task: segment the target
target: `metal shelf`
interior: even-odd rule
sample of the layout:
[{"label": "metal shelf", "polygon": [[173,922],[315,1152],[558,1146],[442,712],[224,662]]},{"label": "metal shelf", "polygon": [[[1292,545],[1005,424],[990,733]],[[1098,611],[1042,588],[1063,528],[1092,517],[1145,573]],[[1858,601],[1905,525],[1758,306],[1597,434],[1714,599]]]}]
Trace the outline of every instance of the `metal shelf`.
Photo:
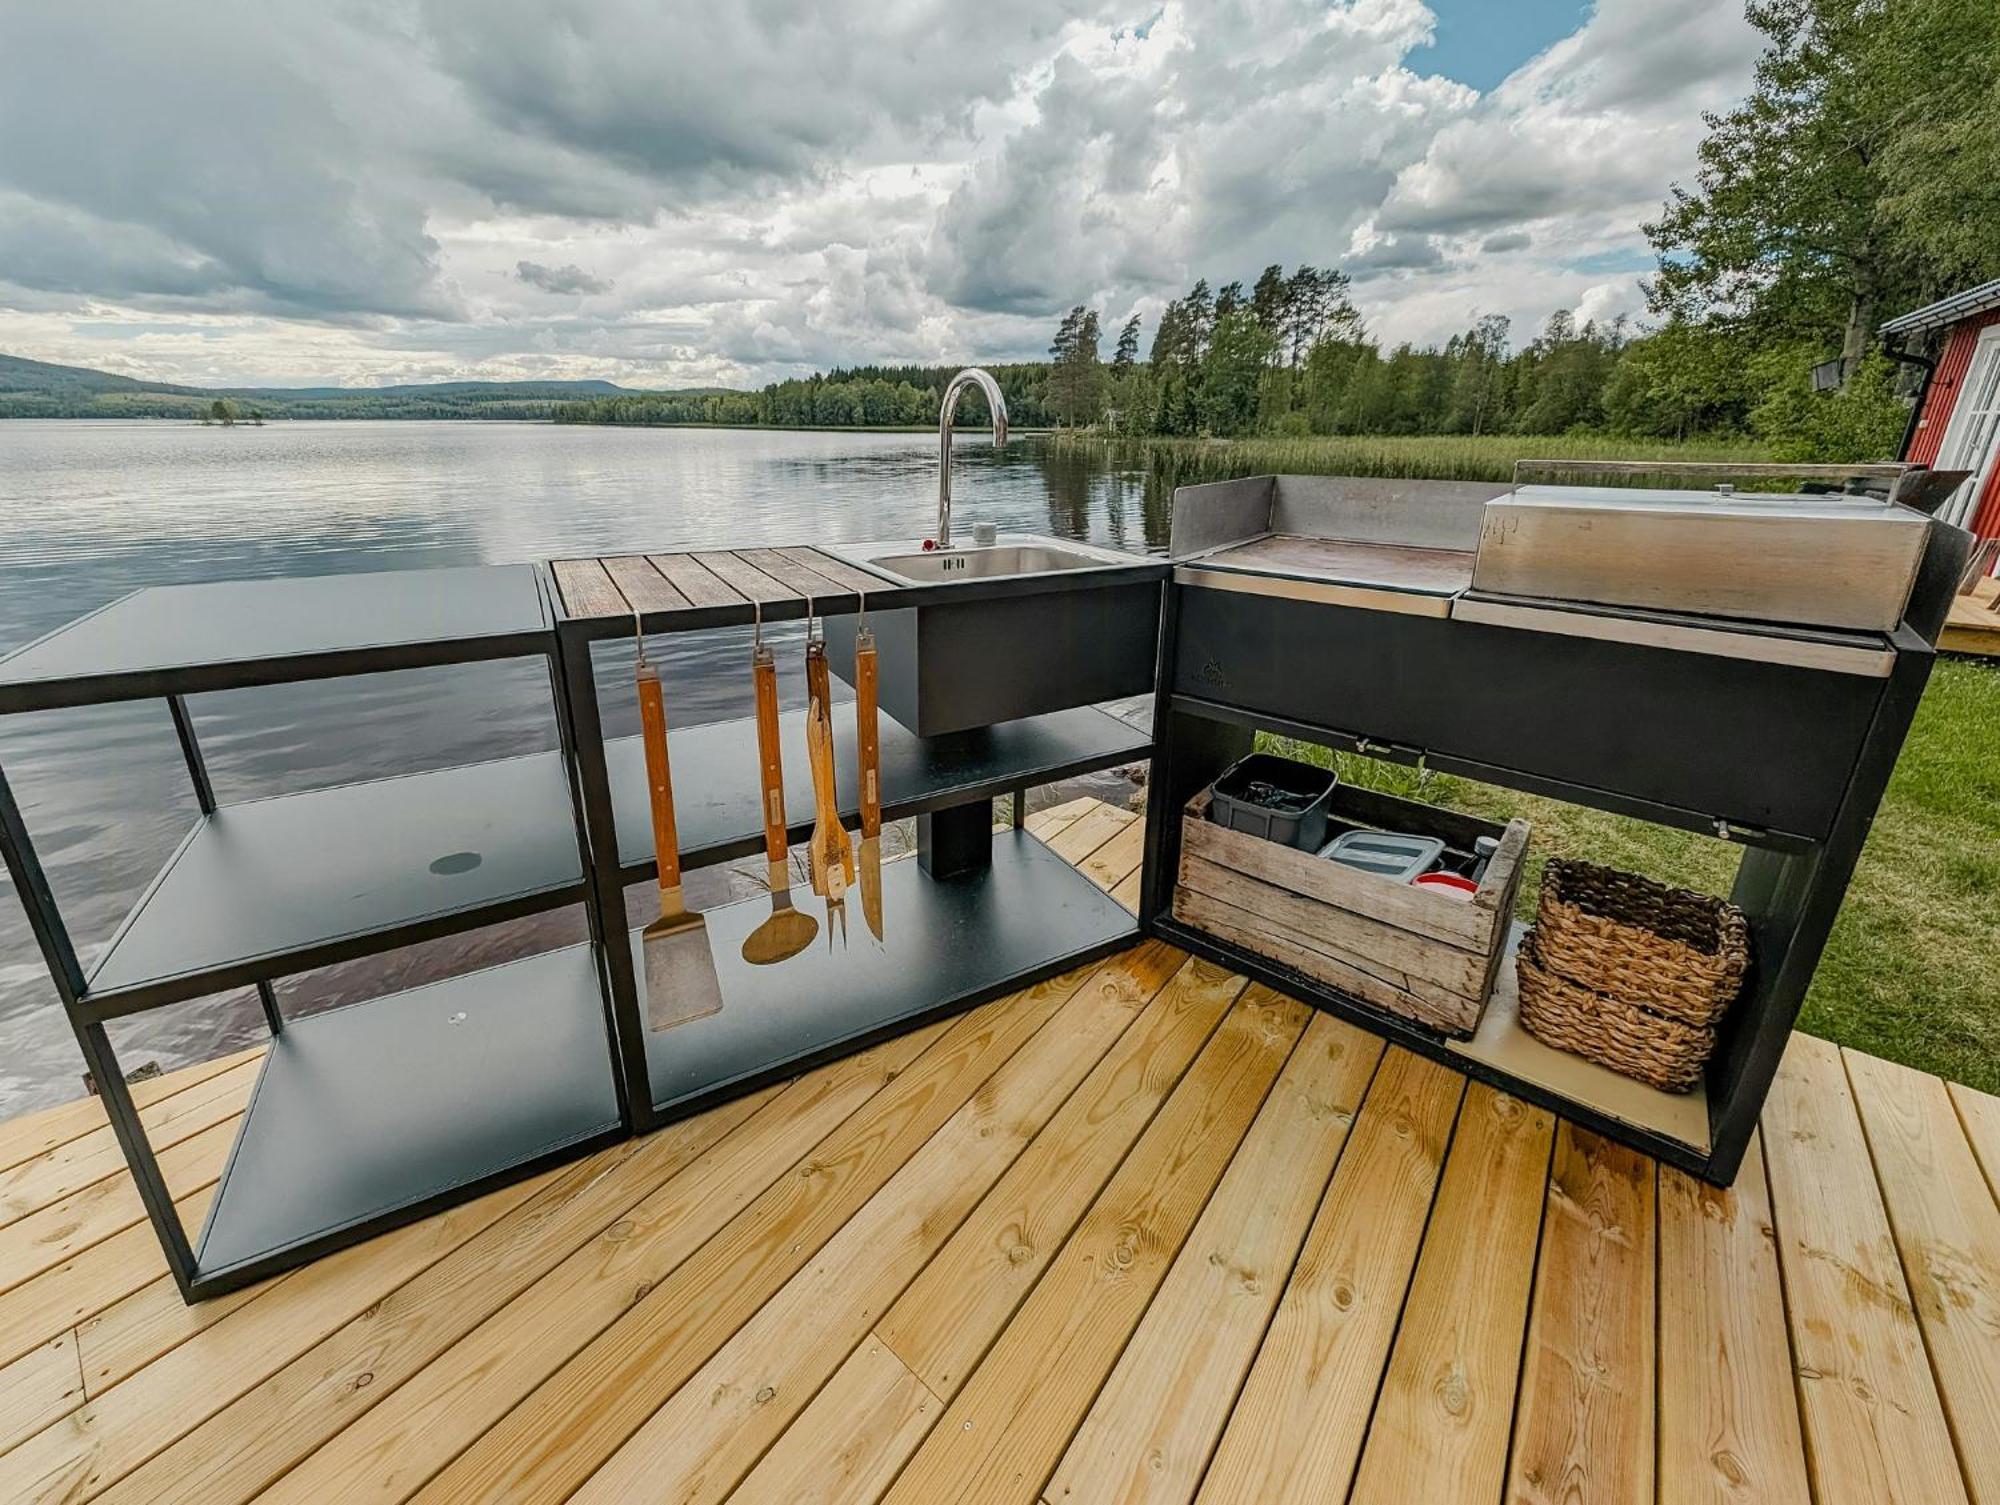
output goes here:
[{"label": "metal shelf", "polygon": [[[1558,1063],[1542,1063],[1541,1056],[1562,1057],[1525,1033],[1513,1018],[1511,968],[1497,986],[1481,1031],[1471,1040],[1457,1042],[1165,915],[1152,922],[1151,933],[1192,953],[1362,1027],[1416,1053],[1445,1064],[1693,1174],[1703,1175],[1710,1163],[1709,1106],[1703,1093],[1678,1098],[1630,1081],[1572,1056]],[[1521,1069],[1531,1055],[1537,1063]]]},{"label": "metal shelf", "polygon": [[[883,815],[887,821],[925,813],[1150,757],[1151,735],[1095,707],[1081,707],[1003,723],[977,733],[920,740],[887,715],[879,716]],[[684,866],[691,869],[762,852],[754,718],[672,729],[669,748]],[[635,737],[606,743],[622,878],[629,884],[656,874],[642,747]],[[789,840],[803,841],[814,822],[803,709],[781,716]],[[857,813],[859,781],[852,705],[833,707],[837,782],[844,817]]]},{"label": "metal shelf", "polygon": [[579,901],[584,889],[573,808],[561,755],[551,752],[227,805],[202,817],[114,935],[90,976],[80,1009],[100,1020]]},{"label": "metal shelf", "polygon": [[[886,863],[882,870],[884,942],[876,943],[863,920],[858,888],[847,898],[847,944],[827,936],[822,902],[802,886],[792,891],[795,905],[822,918],[822,935],[810,948],[784,963],[756,968],[741,960],[742,940],[772,912],[769,900],[758,897],[707,910],[704,918],[722,986],[723,1008],[711,1016],[644,1035],[647,1064],[654,1102],[663,1116],[680,1117],[940,1015],[962,1010],[1131,944],[1139,934],[1134,916],[1026,831],[994,831],[991,867],[951,878],[932,878],[913,859]],[[635,971],[644,979],[636,932],[632,933]]]},{"label": "metal shelf", "polygon": [[592,947],[578,945],[292,1022],[271,1044],[197,1247],[196,1295],[219,1294],[545,1167],[624,1134],[608,1061],[603,1006]]},{"label": "metal shelf", "polygon": [[534,565],[395,571],[152,587],[132,593],[0,659],[0,713],[66,707],[447,663],[547,654],[551,635],[550,617]]}]

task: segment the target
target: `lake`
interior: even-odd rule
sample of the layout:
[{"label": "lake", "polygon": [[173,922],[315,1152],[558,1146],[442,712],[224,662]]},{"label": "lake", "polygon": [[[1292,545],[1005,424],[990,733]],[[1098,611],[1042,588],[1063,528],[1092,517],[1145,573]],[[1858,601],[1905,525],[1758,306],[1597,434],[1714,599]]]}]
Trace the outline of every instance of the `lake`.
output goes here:
[{"label": "lake", "polygon": [[[294,422],[226,429],[165,422],[9,421],[0,425],[0,651],[8,651],[142,585],[526,561],[569,555],[926,536],[935,525],[936,436],[920,434],[605,428],[478,422]],[[546,674],[537,662],[417,671],[203,695],[190,702],[219,798],[229,802],[555,746]],[[0,718],[0,753],[86,967],[198,815],[163,701]],[[1169,496],[1138,473],[1054,453],[1031,435],[996,453],[983,433],[960,435],[954,489],[956,526],[985,522],[1149,553],[1166,549]],[[82,1094],[81,1059],[11,886],[0,874],[0,1118]],[[285,981],[279,991],[287,1011],[323,1008],[581,935],[580,917],[566,913]],[[235,994],[171,1007],[111,1026],[122,1065],[171,1068],[262,1037],[255,995]],[[713,633],[655,640],[676,722],[688,724],[750,714],[746,634]],[[609,732],[635,732],[627,646],[607,645],[601,663]],[[788,704],[802,701],[801,675],[787,672]],[[795,655],[800,627],[770,633]]]}]

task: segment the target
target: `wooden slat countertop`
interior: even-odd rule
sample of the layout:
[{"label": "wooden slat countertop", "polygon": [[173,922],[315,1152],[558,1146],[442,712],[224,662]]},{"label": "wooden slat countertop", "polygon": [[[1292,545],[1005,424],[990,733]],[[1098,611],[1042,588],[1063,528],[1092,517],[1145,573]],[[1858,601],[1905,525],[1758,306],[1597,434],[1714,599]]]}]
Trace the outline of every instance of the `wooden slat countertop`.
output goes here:
[{"label": "wooden slat countertop", "polygon": [[[100,1109],[84,1102],[0,1124],[0,1501],[394,1501],[1079,1502],[1545,1502],[2000,1505],[2000,1099],[1798,1035],[1736,1188],[1721,1192],[1167,947],[1149,943],[193,1310],[178,1301]],[[200,1219],[256,1073],[252,1051],[134,1089],[185,1218]],[[1036,833],[1122,900],[1136,901],[1137,818],[1085,800],[1032,816]],[[692,571],[605,560],[657,600],[715,590]]]},{"label": "wooden slat countertop", "polygon": [[897,587],[812,547],[797,547],[699,551],[560,559],[551,562],[564,617],[572,620],[629,616],[634,608],[648,613],[797,601],[816,596],[848,595],[860,590],[870,596],[891,594]]}]

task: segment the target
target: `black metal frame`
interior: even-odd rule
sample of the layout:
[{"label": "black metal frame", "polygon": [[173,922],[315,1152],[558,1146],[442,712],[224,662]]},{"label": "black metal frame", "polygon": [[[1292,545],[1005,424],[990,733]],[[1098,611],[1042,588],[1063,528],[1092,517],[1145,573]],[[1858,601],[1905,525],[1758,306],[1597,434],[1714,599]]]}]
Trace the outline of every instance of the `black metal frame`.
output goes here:
[{"label": "black metal frame", "polygon": [[[38,945],[177,1286],[188,1302],[215,1296],[402,1225],[595,1148],[625,1132],[592,1136],[325,1233],[310,1233],[260,1258],[221,1270],[204,1270],[182,1223],[105,1027],[107,1021],[238,986],[255,986],[267,1026],[275,1039],[288,1028],[271,982],[274,977],[357,958],[582,901],[590,891],[583,881],[524,898],[498,902],[201,972],[196,982],[170,981],[94,995],[10,783],[0,769],[0,855],[17,887]],[[50,681],[0,683],[0,714],[147,698],[164,698],[198,806],[205,817],[219,808],[186,697],[194,693],[452,664],[541,656],[548,665],[559,733],[568,734],[550,624],[554,609],[547,580],[538,569],[533,580],[542,629],[355,648]],[[51,634],[16,652],[26,652],[58,634]],[[587,863],[578,826],[579,860]],[[606,1011],[606,1040],[615,1040]]]},{"label": "black metal frame", "polygon": [[[555,640],[567,752],[585,847],[592,941],[598,954],[621,1094],[633,1132],[643,1134],[890,1036],[960,1012],[1117,951],[1141,935],[1136,921],[1129,936],[1049,957],[1040,965],[941,997],[936,1006],[807,1056],[787,1059],[770,1070],[748,1073],[696,1097],[663,1106],[655,1101],[646,1049],[646,1031],[625,906],[626,889],[653,876],[652,861],[622,862],[592,646],[644,634],[692,632],[922,606],[1028,597],[1077,589],[1075,580],[1048,576],[898,588],[886,586],[881,595],[840,592],[776,602],[638,612],[631,616],[555,619]],[[918,816],[918,865],[931,877],[948,878],[990,862],[995,795],[1012,794],[1012,829],[1024,829],[1027,786],[1008,779],[883,804],[883,820]],[[1091,574],[1092,584],[1165,583],[1170,568],[1162,561],[1146,561]],[[704,855],[710,863],[761,852],[761,832],[750,832]],[[1037,769],[1038,780],[1056,780],[1115,764],[1095,760]],[[1154,752],[1144,741],[1120,752],[1116,762],[1139,761]],[[787,830],[794,845],[810,824]]]},{"label": "black metal frame", "polygon": [[[533,571],[541,628],[264,656],[57,679],[0,681],[0,714],[146,698],[165,699],[192,789],[204,819],[220,809],[186,697],[203,692],[450,664],[541,657],[547,668],[580,870],[578,880],[279,951],[93,993],[5,772],[0,768],[0,850],[179,1291],[190,1302],[233,1290],[583,1154],[626,1134],[642,1132],[946,1014],[955,1013],[1130,944],[1139,928],[941,996],[937,1004],[661,1109],[655,1105],[624,905],[626,887],[653,875],[652,862],[623,863],[590,645],[634,632],[631,619],[565,619],[547,567]],[[239,986],[254,986],[273,1040],[289,1029],[272,984],[274,978],[581,902],[585,909],[616,1121],[368,1214],[297,1232],[224,1266],[203,1268],[200,1253],[209,1230],[190,1240],[104,1028],[109,1020]],[[1018,766],[1005,778],[981,778],[884,806],[887,818],[922,817],[922,866],[942,877],[978,867],[982,842],[990,862],[992,799],[1011,792],[1015,830],[1024,824],[1026,790]],[[1055,577],[885,590],[868,604],[902,607],[1037,595],[1076,588],[1074,580]],[[804,618],[809,602],[791,601],[647,614],[646,631],[695,631]],[[1150,740],[1137,734],[1115,754],[1033,768],[1038,782],[1151,756]],[[1093,573],[1093,583],[1161,582],[1166,565],[1151,561]],[[862,609],[859,595],[830,593],[809,603],[815,615],[842,615]],[[757,848],[761,838],[748,832],[702,853],[701,862],[722,861]],[[219,1186],[227,1184],[253,1126],[247,1112]],[[146,891],[149,897],[203,827],[198,824]]]},{"label": "black metal frame", "polygon": [[[1608,787],[1592,787],[1371,738],[1360,728],[1330,725],[1341,708],[1315,705],[1326,721],[1284,717],[1230,701],[1226,681],[1207,696],[1176,692],[1182,609],[1192,587],[1170,584],[1162,621],[1141,919],[1146,932],[1246,975],[1718,1185],[1732,1182],[1741,1162],[1933,665],[1935,641],[1969,542],[1961,531],[1936,523],[1905,621],[1888,639],[1895,659],[1879,690],[1823,831],[1812,837],[1733,824],[1711,812],[1667,806]],[[1188,801],[1251,746],[1259,729],[1728,839],[1745,847],[1732,896],[1751,917],[1757,962],[1749,991],[1727,1021],[1708,1075],[1709,1143],[1699,1147],[1600,1111],[1451,1047],[1441,1035],[1188,926],[1172,916],[1172,896],[1180,859],[1181,819]],[[1318,605],[1317,625],[1288,638],[1287,647],[1304,661],[1341,652],[1340,625],[1367,608]],[[1563,727],[1525,728],[1523,745],[1564,736]],[[1406,658],[1378,668],[1384,674],[1421,672]],[[1685,736],[1700,737],[1699,717],[1690,717]]]}]

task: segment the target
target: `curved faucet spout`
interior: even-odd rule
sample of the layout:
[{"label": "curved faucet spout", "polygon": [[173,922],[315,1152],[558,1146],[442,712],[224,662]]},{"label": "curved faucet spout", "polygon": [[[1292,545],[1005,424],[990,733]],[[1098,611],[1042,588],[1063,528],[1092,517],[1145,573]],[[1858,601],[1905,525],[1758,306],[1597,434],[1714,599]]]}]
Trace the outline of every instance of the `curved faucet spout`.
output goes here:
[{"label": "curved faucet spout", "polygon": [[977,385],[985,395],[992,418],[994,445],[998,447],[1006,445],[1008,434],[1006,405],[998,383],[988,372],[979,368],[966,368],[956,375],[946,389],[941,407],[939,431],[939,501],[938,520],[934,540],[939,549],[951,546],[951,449],[956,410],[960,396],[967,387]]}]

